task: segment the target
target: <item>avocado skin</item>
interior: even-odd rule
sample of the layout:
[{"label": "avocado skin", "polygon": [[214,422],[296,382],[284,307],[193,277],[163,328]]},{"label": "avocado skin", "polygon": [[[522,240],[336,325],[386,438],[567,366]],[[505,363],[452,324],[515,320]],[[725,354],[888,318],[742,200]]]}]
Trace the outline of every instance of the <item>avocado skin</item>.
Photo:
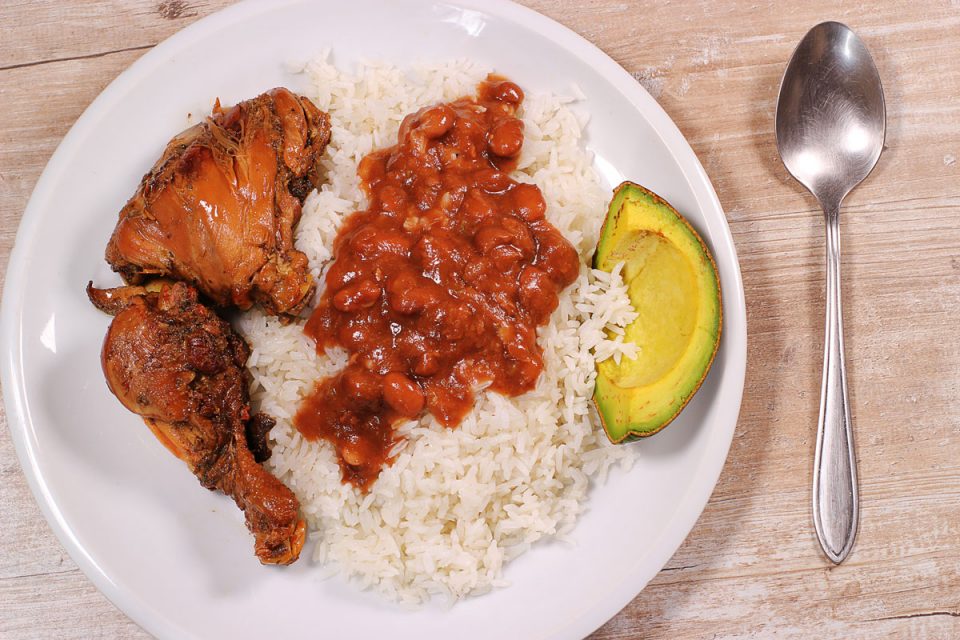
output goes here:
[{"label": "avocado skin", "polygon": [[[624,182],[616,189],[607,214],[593,260],[594,268],[610,271],[621,260],[625,261],[625,280],[630,286],[630,255],[616,254],[630,239],[652,234],[667,241],[689,261],[697,289],[697,313],[690,345],[665,376],[648,385],[618,385],[604,365],[599,365],[594,401],[607,436],[615,444],[648,437],[662,430],[675,419],[700,387],[717,353],[722,327],[722,306],[720,285],[714,260],[699,234],[670,204],[653,192],[632,182]],[[637,360],[620,365],[621,369],[641,371],[643,360],[642,354]]]}]

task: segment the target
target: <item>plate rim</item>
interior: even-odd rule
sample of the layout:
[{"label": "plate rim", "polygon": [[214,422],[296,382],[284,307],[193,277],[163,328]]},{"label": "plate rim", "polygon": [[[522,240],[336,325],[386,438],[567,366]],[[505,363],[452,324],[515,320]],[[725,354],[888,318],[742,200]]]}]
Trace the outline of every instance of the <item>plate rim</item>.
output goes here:
[{"label": "plate rim", "polygon": [[[114,78],[87,107],[65,135],[43,169],[23,212],[9,257],[0,306],[0,342],[3,352],[0,370],[7,421],[17,458],[34,498],[55,536],[88,579],[122,612],[143,629],[160,637],[194,637],[188,630],[159,614],[139,597],[116,585],[75,537],[49,490],[36,460],[36,443],[22,369],[23,347],[20,317],[30,257],[24,248],[33,244],[46,195],[67,166],[66,160],[101,111],[136,85],[143,74],[190,44],[233,23],[289,5],[326,0],[244,0],[199,19],[154,46]],[[597,629],[623,609],[669,561],[688,536],[711,498],[727,458],[742,405],[748,338],[744,292],[738,256],[729,223],[712,183],[692,148],[672,119],[638,81],[599,47],[562,24],[534,10],[507,0],[447,0],[432,3],[489,14],[530,29],[585,61],[649,119],[653,131],[672,152],[690,189],[701,208],[717,210],[723,223],[711,230],[711,239],[732,257],[733,282],[722,282],[725,332],[729,337],[732,325],[743,338],[734,346],[728,337],[725,356],[730,361],[727,374],[734,377],[736,408],[724,424],[711,425],[712,433],[706,448],[717,453],[703,457],[700,481],[689,487],[679,509],[652,545],[659,548],[664,556],[660,567],[619,583],[593,605],[560,637],[583,637]],[[417,0],[401,1],[420,4]]]}]

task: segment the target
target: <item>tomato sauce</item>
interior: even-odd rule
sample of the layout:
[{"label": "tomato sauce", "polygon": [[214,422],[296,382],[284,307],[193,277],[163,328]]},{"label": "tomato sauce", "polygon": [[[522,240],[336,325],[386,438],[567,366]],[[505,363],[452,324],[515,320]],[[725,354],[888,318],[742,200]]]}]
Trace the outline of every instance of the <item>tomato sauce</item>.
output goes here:
[{"label": "tomato sauce", "polygon": [[544,366],[535,333],[557,306],[559,292],[575,280],[579,270],[579,256],[571,245],[544,217],[546,205],[539,188],[510,178],[523,144],[523,122],[516,115],[524,97],[521,88],[508,80],[492,75],[478,87],[478,97],[427,107],[403,119],[396,146],[366,155],[357,170],[370,207],[350,216],[339,231],[333,246],[334,260],[325,277],[325,290],[305,329],[320,352],[330,347],[343,347],[351,354],[347,365],[339,374],[320,381],[300,407],[293,423],[307,439],[328,439],[336,448],[344,480],[366,490],[378,476],[398,439],[394,426],[403,419],[413,419],[428,411],[443,425],[454,428],[472,407],[476,391],[484,386],[511,397],[533,389]]}]

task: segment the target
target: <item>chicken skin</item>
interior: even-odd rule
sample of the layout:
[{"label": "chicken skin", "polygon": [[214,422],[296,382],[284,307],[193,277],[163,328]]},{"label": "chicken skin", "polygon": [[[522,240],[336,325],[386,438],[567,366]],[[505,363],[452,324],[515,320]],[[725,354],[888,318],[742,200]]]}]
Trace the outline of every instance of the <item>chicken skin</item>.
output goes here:
[{"label": "chicken skin", "polygon": [[130,284],[140,284],[156,276],[188,281],[217,306],[248,309],[256,303],[270,314],[288,317],[296,315],[308,303],[315,287],[305,255],[294,248],[293,231],[300,219],[302,201],[318,181],[318,161],[330,138],[330,117],[307,100],[281,87],[226,109],[217,103],[209,119],[176,135],[123,209],[106,250],[106,261]]},{"label": "chicken skin", "polygon": [[88,284],[87,293],[94,306],[114,316],[103,345],[101,360],[108,387],[127,409],[141,416],[159,440],[175,455],[184,461],[206,489],[218,489],[231,497],[245,514],[247,527],[255,537],[255,553],[263,564],[289,564],[297,559],[304,543],[306,529],[297,498],[287,487],[258,463],[270,455],[265,440],[274,420],[263,414],[250,415],[248,388],[250,377],[244,366],[250,351],[245,341],[227,323],[198,301],[197,291],[185,283],[159,283],[145,287],[131,286],[99,290]]}]

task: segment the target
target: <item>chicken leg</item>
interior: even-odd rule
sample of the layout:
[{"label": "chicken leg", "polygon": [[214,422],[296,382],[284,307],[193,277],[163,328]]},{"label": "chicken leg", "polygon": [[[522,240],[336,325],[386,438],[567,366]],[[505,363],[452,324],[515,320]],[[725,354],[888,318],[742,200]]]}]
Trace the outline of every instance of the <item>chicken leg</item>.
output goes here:
[{"label": "chicken leg", "polygon": [[297,559],[304,543],[306,530],[295,494],[257,462],[270,454],[264,439],[274,421],[264,414],[250,415],[248,388],[249,374],[244,367],[250,351],[245,341],[211,310],[198,302],[197,290],[182,282],[165,282],[144,287],[129,286],[106,290],[87,286],[88,297],[96,307],[114,316],[103,345],[101,360],[108,386],[126,408],[141,416],[159,440],[189,467],[204,487],[228,494],[244,512],[248,529],[255,535],[255,553],[263,564],[289,564]]}]

